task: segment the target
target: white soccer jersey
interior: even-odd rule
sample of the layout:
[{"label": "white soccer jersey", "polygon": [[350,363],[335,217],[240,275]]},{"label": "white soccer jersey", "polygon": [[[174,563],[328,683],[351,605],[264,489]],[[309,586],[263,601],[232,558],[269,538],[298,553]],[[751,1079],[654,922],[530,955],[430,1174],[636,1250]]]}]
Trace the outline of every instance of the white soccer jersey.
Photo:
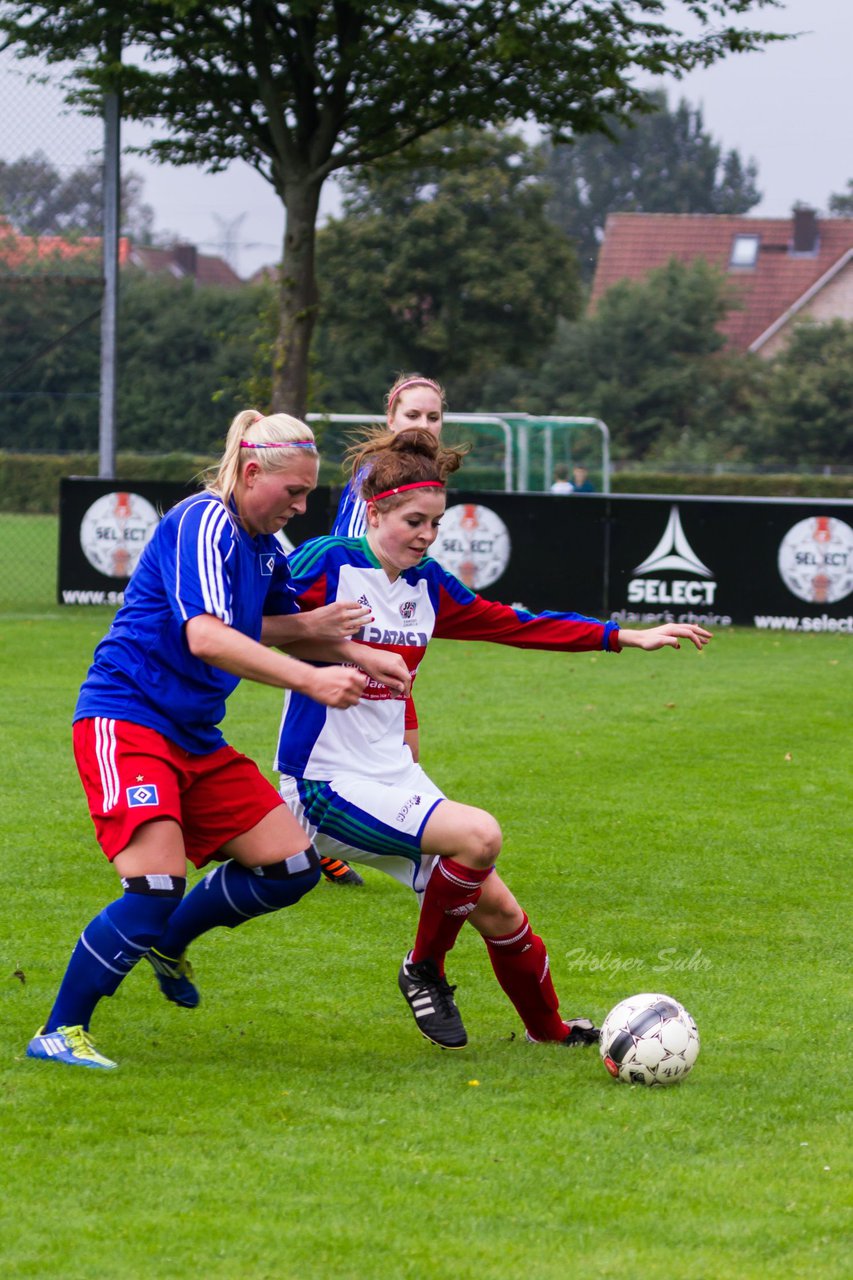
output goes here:
[{"label": "white soccer jersey", "polygon": [[[353,639],[400,653],[414,679],[431,637],[492,641],[524,648],[568,651],[599,649],[618,651],[618,626],[572,613],[532,613],[482,599],[428,556],[391,582],[364,539],[321,538],[304,543],[290,558],[293,588],[302,608],[310,609],[340,600],[357,600],[371,609],[374,620]],[[357,706],[344,710],[328,708],[295,691],[286,693],[275,766],[283,775],[325,781],[342,772],[358,771],[378,779],[398,770],[403,746],[405,699],[370,679]]]}]

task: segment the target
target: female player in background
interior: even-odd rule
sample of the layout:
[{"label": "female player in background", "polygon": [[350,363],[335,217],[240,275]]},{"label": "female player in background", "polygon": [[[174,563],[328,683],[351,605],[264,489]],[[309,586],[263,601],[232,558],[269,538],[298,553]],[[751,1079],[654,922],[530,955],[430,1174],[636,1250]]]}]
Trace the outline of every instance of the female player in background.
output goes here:
[{"label": "female player in background", "polygon": [[[403,430],[423,429],[439,438],[442,430],[446,399],[444,388],[436,381],[416,373],[405,373],[398,376],[386,395],[385,404],[387,429],[395,434]],[[362,483],[370,468],[366,464],[350,477],[341,494],[337,513],[331,531],[331,536],[362,537],[366,531],[366,504],[362,491]]]},{"label": "female player in background", "polygon": [[[27,1056],[95,1068],[116,1066],[94,1048],[88,1025],[99,999],[113,994],[140,958],[148,957],[168,998],[198,1003],[180,950],[171,950],[170,922],[204,931],[217,925],[231,926],[297,902],[319,880],[319,857],[301,827],[255,764],[226,744],[218,727],[227,697],[242,678],[299,692],[310,701],[341,710],[358,704],[367,676],[390,679],[403,697],[410,685],[399,658],[374,664],[377,654],[341,638],[370,615],[362,607],[345,604],[315,627],[297,612],[287,561],[274,535],[304,507],[317,482],[318,456],[310,428],[284,414],[265,417],[251,409],[233,419],[220,465],[208,488],[167,512],[141,557],[110,630],[98,646],[74,713],[74,751],[100,845],[120,877],[122,894],[84,928],[47,1021],[28,1045]],[[361,670],[350,664],[317,668],[265,646],[288,643],[318,658],[341,663],[358,647]],[[227,858],[183,900],[187,859],[196,866]]]},{"label": "female player in background", "polygon": [[[357,707],[346,711],[318,706],[296,689],[286,695],[278,748],[281,791],[319,852],[373,865],[414,890],[422,901],[414,947],[402,964],[398,982],[423,1035],[445,1048],[461,1048],[468,1040],[444,970],[445,958],[466,919],[483,935],[498,982],[516,1008],[530,1039],[572,1045],[596,1043],[599,1033],[588,1019],[563,1019],[553,985],[545,945],[533,931],[523,910],[494,870],[502,836],[496,819],[486,811],[447,799],[403,744],[405,695],[368,678]],[[460,451],[442,448],[434,434],[420,430],[398,434],[382,432],[368,441],[355,457],[354,474],[366,467],[367,534],[363,539],[319,538],[302,545],[291,557],[295,591],[306,609],[354,599],[368,603],[374,620],[359,632],[365,644],[389,655],[400,655],[414,677],[431,637],[492,641],[527,648],[567,651],[678,648],[683,637],[701,649],[711,636],[701,628],[673,623],[647,630],[628,630],[570,613],[535,615],[480,598],[427,556],[445,508],[445,481],[460,464]],[[201,930],[182,932],[174,944],[183,950]]]}]

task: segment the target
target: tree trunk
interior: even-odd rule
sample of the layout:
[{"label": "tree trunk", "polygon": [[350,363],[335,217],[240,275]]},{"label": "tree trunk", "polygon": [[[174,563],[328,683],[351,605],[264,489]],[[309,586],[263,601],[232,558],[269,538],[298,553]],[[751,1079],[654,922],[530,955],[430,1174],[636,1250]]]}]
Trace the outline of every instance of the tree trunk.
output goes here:
[{"label": "tree trunk", "polygon": [[279,271],[279,320],[272,361],[272,411],[288,413],[301,418],[307,410],[309,352],[318,309],[318,294],[315,269],[315,238],[321,184],[289,183],[285,199],[286,217],[282,262]]}]

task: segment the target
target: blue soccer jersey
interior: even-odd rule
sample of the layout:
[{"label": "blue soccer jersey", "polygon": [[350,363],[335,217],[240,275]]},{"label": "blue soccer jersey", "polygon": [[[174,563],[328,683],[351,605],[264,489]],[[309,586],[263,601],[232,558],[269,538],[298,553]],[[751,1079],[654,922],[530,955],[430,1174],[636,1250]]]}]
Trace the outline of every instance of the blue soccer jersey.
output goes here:
[{"label": "blue soccer jersey", "polygon": [[240,679],[193,656],[186,641],[185,622],[208,613],[253,639],[259,641],[263,616],[298,612],[285,553],[274,535],[249,536],[218,497],[205,492],[182,501],[164,516],[138,563],[109,632],[99,644],[78,699],[73,720],[98,716],[125,720],[154,729],[193,754],[210,753],[224,744],[218,725],[225,713],[225,701]]},{"label": "blue soccer jersey", "polygon": [[360,486],[367,469],[366,467],[361,469],[355,479],[348,482],[341,494],[338,508],[331,531],[331,536],[348,537],[362,537],[366,530],[366,503],[360,495]]}]

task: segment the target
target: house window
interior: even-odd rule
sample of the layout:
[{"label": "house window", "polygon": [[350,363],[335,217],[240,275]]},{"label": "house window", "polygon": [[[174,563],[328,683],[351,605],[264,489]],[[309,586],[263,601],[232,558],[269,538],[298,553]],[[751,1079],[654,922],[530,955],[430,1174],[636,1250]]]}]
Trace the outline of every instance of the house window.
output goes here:
[{"label": "house window", "polygon": [[756,235],[736,235],[733,241],[729,266],[736,267],[755,267],[758,254],[760,237]]}]

